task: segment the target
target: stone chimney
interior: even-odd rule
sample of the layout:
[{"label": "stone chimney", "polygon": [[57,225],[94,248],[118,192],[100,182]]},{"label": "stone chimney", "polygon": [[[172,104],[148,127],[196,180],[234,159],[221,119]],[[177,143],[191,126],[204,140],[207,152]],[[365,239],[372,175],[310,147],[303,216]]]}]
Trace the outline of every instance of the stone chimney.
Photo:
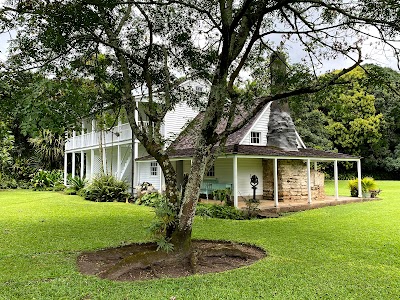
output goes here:
[{"label": "stone chimney", "polygon": [[[297,144],[297,138],[294,124],[290,116],[289,108],[287,99],[283,99],[272,102],[271,107],[268,127],[267,142],[267,146],[273,146],[289,151],[298,151]],[[286,87],[287,66],[286,59],[283,53],[279,51],[275,51],[271,56],[270,68],[271,80],[271,93],[276,94],[285,91]]]}]

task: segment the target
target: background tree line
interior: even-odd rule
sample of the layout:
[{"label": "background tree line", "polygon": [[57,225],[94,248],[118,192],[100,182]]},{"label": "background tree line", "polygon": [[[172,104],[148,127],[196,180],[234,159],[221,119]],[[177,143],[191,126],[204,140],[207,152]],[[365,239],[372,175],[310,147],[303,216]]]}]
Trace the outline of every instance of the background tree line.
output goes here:
[{"label": "background tree line", "polygon": [[[342,77],[337,84],[314,94],[293,97],[290,102],[292,117],[300,135],[307,146],[324,150],[331,150],[363,157],[363,174],[382,179],[400,179],[400,96],[399,92],[400,82],[400,74],[392,69],[369,64],[355,69]],[[346,172],[341,172],[343,176],[348,177],[355,176],[353,167]],[[303,72],[302,77],[307,73]]]}]

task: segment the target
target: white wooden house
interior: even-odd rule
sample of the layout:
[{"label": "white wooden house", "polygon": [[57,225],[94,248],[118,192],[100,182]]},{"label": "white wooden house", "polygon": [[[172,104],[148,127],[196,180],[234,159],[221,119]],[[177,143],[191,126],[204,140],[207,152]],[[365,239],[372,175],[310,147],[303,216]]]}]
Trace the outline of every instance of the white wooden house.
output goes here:
[{"label": "white wooden house", "polygon": [[[218,156],[213,167],[204,176],[201,192],[207,195],[216,189],[231,187],[235,206],[238,206],[239,197],[248,198],[254,194],[250,184],[250,177],[255,174],[259,180],[256,192],[258,198],[274,201],[276,207],[280,201],[298,201],[307,200],[309,204],[315,199],[324,198],[324,174],[317,171],[317,162],[330,162],[334,163],[335,197],[338,198],[338,161],[356,161],[359,181],[359,197],[361,197],[361,158],[343,154],[316,150],[307,148],[296,131],[289,115],[274,104],[269,103],[240,130],[229,136],[226,145]],[[161,191],[163,187],[163,178],[161,170],[154,158],[150,157],[138,140],[133,140],[129,124],[120,123],[109,131],[102,133],[95,130],[97,124],[93,121],[83,123],[84,131],[80,134],[74,132],[65,145],[65,162],[64,173],[66,182],[68,165],[72,166],[70,171],[74,174],[90,179],[99,174],[102,167],[105,172],[135,185],[148,182]],[[183,102],[176,106],[175,110],[168,113],[165,118],[161,130],[164,137],[174,139],[168,150],[176,170],[178,184],[182,183],[184,174],[190,171],[196,133],[196,126],[191,126],[184,130],[189,121],[201,120],[202,114]],[[182,83],[195,90],[202,90],[206,86],[193,82]],[[246,110],[237,116],[237,121],[246,117]],[[143,102],[143,97],[137,97],[137,105]],[[282,140],[281,135],[285,141],[277,144],[277,140]],[[134,174],[132,179],[132,164],[134,164]]]}]

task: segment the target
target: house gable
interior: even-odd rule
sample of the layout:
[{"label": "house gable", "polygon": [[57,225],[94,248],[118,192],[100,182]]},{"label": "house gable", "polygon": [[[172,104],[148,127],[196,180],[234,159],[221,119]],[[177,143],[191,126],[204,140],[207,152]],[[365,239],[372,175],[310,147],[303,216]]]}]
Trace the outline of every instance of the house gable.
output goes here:
[{"label": "house gable", "polygon": [[[271,102],[264,107],[264,108],[262,112],[253,123],[239,144],[242,145],[260,145],[264,146],[267,144],[268,124],[269,122]],[[252,132],[255,133],[259,133],[259,143],[255,143],[254,140],[254,134],[252,140]]]}]

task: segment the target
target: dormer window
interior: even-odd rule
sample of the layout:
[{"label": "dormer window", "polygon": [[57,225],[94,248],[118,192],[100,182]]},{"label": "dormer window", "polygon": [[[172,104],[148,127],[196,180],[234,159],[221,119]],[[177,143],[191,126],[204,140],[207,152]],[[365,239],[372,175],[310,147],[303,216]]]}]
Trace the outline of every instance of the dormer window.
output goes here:
[{"label": "dormer window", "polygon": [[195,89],[196,92],[201,93],[203,92],[203,87],[201,86],[196,86]]},{"label": "dormer window", "polygon": [[261,133],[259,132],[251,132],[250,141],[251,144],[260,144],[261,142]]}]

